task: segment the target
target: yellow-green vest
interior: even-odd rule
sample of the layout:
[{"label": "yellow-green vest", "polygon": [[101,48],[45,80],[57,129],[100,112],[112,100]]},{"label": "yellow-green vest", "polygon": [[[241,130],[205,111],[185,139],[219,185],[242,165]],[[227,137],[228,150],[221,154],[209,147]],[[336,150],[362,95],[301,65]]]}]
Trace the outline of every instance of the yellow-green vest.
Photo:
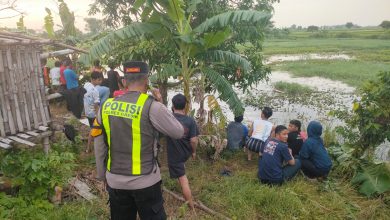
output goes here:
[{"label": "yellow-green vest", "polygon": [[151,174],[155,165],[155,154],[154,149],[157,132],[151,123],[149,117],[149,113],[150,107],[153,101],[153,98],[145,94],[137,92],[130,92],[113,99],[111,98],[104,102],[101,108],[102,124],[104,129],[105,139],[108,147],[107,170],[114,174],[133,176]]}]

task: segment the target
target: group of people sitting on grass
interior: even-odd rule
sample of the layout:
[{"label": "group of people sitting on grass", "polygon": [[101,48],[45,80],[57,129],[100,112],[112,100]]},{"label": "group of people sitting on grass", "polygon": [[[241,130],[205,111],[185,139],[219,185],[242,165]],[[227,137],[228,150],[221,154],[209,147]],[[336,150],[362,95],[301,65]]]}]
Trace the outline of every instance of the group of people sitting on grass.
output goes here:
[{"label": "group of people sitting on grass", "polygon": [[298,120],[291,120],[288,126],[280,125],[275,126],[269,119],[272,115],[272,109],[268,107],[264,107],[261,114],[261,118],[254,120],[249,130],[241,123],[244,117],[240,116],[235,118],[235,122],[230,123],[227,129],[228,139],[228,149],[237,149],[244,146],[248,156],[248,160],[252,160],[252,154],[255,153],[259,155],[258,170],[258,177],[261,183],[273,185],[279,185],[291,179],[301,170],[308,179],[316,179],[321,180],[327,178],[332,166],[332,163],[321,137],[322,133],[322,125],[317,121],[311,121],[307,128],[307,134],[301,131],[301,122]]}]

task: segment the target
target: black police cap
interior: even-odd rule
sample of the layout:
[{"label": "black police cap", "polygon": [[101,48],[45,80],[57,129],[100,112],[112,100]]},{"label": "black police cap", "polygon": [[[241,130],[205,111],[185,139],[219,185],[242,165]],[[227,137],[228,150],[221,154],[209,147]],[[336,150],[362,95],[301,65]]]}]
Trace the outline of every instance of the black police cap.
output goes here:
[{"label": "black police cap", "polygon": [[144,74],[148,74],[149,72],[149,68],[147,63],[140,61],[128,61],[123,64],[124,68],[124,73],[127,74],[140,73]]}]

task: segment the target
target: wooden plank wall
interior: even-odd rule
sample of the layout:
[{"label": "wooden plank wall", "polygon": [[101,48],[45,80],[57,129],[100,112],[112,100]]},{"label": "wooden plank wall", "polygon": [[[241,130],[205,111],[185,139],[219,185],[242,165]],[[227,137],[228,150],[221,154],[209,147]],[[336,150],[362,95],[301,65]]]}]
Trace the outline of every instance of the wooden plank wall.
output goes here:
[{"label": "wooden plank wall", "polygon": [[13,45],[0,45],[0,136],[14,135],[20,132],[25,132],[37,129],[41,126],[47,126],[50,121],[50,117],[48,107],[48,103],[45,94],[45,90],[39,55],[40,55],[40,48],[33,45],[29,46]]}]

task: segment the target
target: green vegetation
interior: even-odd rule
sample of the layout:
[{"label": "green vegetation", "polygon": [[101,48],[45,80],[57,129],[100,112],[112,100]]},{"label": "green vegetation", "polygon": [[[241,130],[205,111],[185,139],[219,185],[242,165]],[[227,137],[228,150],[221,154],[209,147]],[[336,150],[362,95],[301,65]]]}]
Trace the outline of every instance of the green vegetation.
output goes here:
[{"label": "green vegetation", "polygon": [[305,77],[318,76],[341,81],[356,87],[361,86],[363,81],[373,79],[379,71],[386,71],[390,69],[390,32],[379,28],[366,29],[362,28],[352,28],[350,29],[345,29],[323,30],[313,33],[306,31],[297,31],[295,30],[288,32],[288,36],[282,39],[267,39],[264,45],[264,54],[268,56],[280,54],[297,54],[301,55],[308,54],[345,54],[350,56],[353,60],[310,60],[284,61],[272,64],[272,68],[287,71],[296,76],[301,76]]},{"label": "green vegetation", "polygon": [[[390,39],[390,31],[382,29],[377,27],[371,28],[349,28],[351,29],[345,28],[329,29],[315,30],[311,31],[307,29],[306,30],[302,29],[303,30],[291,29],[285,29],[288,31],[283,34],[277,35],[269,35],[272,37],[281,39],[281,38],[294,40],[304,38],[335,38],[341,39],[345,38],[362,39]],[[279,28],[274,30],[280,30]],[[313,27],[310,28],[313,29]]]},{"label": "green vegetation", "polygon": [[274,83],[274,87],[278,90],[282,91],[292,96],[303,95],[310,95],[313,91],[310,87],[301,85],[297,83],[290,83],[281,81]]},{"label": "green vegetation", "polygon": [[[120,43],[127,42],[126,50],[139,50],[141,44],[146,48],[137,54],[145,60],[152,60],[156,65],[150,68],[156,68],[156,74],[159,80],[157,84],[167,84],[167,78],[171,76],[175,77],[180,76],[184,94],[188,101],[186,113],[190,111],[192,99],[190,91],[196,75],[202,79],[197,82],[196,87],[200,88],[200,96],[211,90],[216,90],[220,93],[218,98],[226,102],[235,115],[241,114],[244,110],[241,102],[232,87],[232,83],[228,79],[235,79],[249,86],[265,78],[269,70],[263,67],[261,52],[262,35],[270,22],[271,14],[265,11],[228,9],[219,11],[216,13],[211,10],[206,12],[204,17],[198,17],[198,13],[204,13],[203,8],[209,3],[201,1],[193,1],[187,2],[183,0],[168,1],[157,1],[153,4],[146,0],[139,0],[132,8],[134,16],[138,16],[142,22],[134,22],[109,33],[95,42],[89,50],[89,55],[82,55],[80,59],[86,62],[116,53],[115,50],[122,50]],[[251,42],[253,47],[241,54],[236,50],[235,44],[244,42]],[[161,45],[170,45],[169,49],[161,53],[149,50],[158,44],[157,48],[161,48]],[[159,75],[163,72],[169,73],[168,77]],[[167,68],[179,70],[177,71],[163,71]],[[131,59],[135,58],[136,54],[131,54]]]},{"label": "green vegetation", "polygon": [[108,219],[108,211],[106,204],[107,199],[98,200],[91,202],[80,201],[70,202],[57,206],[52,204],[47,201],[34,201],[34,203],[29,203],[21,197],[14,197],[8,196],[3,193],[0,193],[0,219],[9,220],[22,220],[26,219],[37,220],[45,219],[66,220],[103,219]]},{"label": "green vegetation", "polygon": [[[77,143],[73,144],[67,140],[61,139],[52,145],[52,151],[47,155],[44,154],[42,148],[38,146],[34,149],[14,150],[0,152],[0,158],[2,158],[0,165],[0,169],[6,180],[12,182],[13,190],[7,194],[0,192],[0,219],[10,219],[14,220],[30,219],[34,220],[45,219],[107,219],[108,208],[105,205],[107,200],[103,199],[91,202],[80,201],[69,195],[65,196],[69,190],[68,182],[77,170],[88,167],[91,169],[91,164],[89,158],[82,159],[78,154],[81,143],[77,137]],[[55,193],[54,188],[57,186],[63,188],[63,203],[60,205],[55,205],[49,201]],[[0,182],[4,181],[0,175]]]},{"label": "green vegetation", "polygon": [[305,61],[284,62],[279,64],[273,67],[276,69],[287,71],[295,76],[305,77],[320,76],[322,77],[341,81],[355,87],[360,86],[366,80],[370,80],[375,78],[377,73],[381,71],[385,71],[390,69],[390,63],[385,63],[371,62],[352,60],[303,60]]},{"label": "green vegetation", "polygon": [[[296,76],[319,76],[342,81],[353,86],[361,86],[366,79],[375,80],[363,85],[360,95],[361,99],[355,102],[352,112],[342,111],[333,113],[347,124],[334,130],[325,129],[324,138],[333,159],[334,166],[328,179],[323,182],[309,182],[299,174],[296,179],[279,187],[271,187],[259,183],[257,176],[257,161],[245,161],[245,152],[223,153],[222,159],[214,161],[209,159],[214,147],[199,148],[197,160],[190,160],[187,164],[187,172],[194,196],[213,209],[235,219],[387,219],[390,215],[390,163],[374,163],[373,153],[377,145],[390,138],[389,99],[390,72],[382,72],[376,81],[376,72],[390,70],[390,31],[377,28],[368,29],[355,28],[350,21],[345,28],[334,30],[322,30],[316,25],[302,31],[286,29],[272,30],[267,34],[273,38],[264,43],[264,55],[286,54],[329,53],[350,55],[354,60],[309,60],[272,64],[273,68],[289,71]],[[215,97],[205,95],[210,91],[218,90],[219,98],[227,102],[235,113],[242,113],[242,100],[253,106],[261,106],[265,103],[276,110],[297,103],[328,111],[336,109],[340,100],[295,83],[279,82],[274,84],[275,88],[284,92],[271,96],[247,93],[246,99],[240,100],[233,89],[232,84],[244,90],[267,76],[269,68],[263,66],[262,57],[263,35],[269,24],[272,4],[279,0],[235,1],[186,1],[182,0],[164,1],[137,0],[130,8],[127,1],[120,1],[112,5],[110,0],[95,0],[91,7],[92,13],[101,11],[111,28],[124,27],[99,36],[83,44],[91,46],[89,57],[83,58],[113,58],[119,62],[131,59],[148,60],[158,84],[168,87],[168,77],[181,77],[185,94],[191,102],[190,90],[195,99],[203,100],[207,97],[210,111],[202,133],[218,136],[214,144],[225,136],[226,119]],[[83,143],[78,140],[76,145],[62,139],[54,143],[51,153],[45,156],[41,149],[0,152],[0,181],[6,178],[12,181],[13,187],[8,194],[0,192],[0,219],[108,219],[107,193],[94,191],[99,197],[96,201],[86,202],[77,199],[68,183],[70,177],[88,175],[94,170],[94,156],[79,155]],[[78,42],[79,32],[75,27],[75,16],[63,0],[58,0],[62,29],[55,33],[52,12],[46,8],[45,27],[48,38],[66,40],[73,44]],[[164,186],[176,192],[181,192],[176,180],[169,179],[166,162],[162,168]],[[64,188],[61,206],[50,202],[56,186]],[[98,34],[102,21],[94,19],[87,20],[91,35]],[[220,176],[222,169],[232,170],[232,176]],[[181,218],[183,214],[169,213],[171,218]],[[165,204],[168,209],[175,206],[174,202]],[[20,29],[24,29],[23,18],[19,23]],[[239,10],[231,11],[233,2]],[[214,217],[200,215],[197,219]],[[180,213],[186,209],[181,203]],[[343,137],[343,142],[339,144],[339,136]],[[246,9],[261,9],[263,12]]]},{"label": "green vegetation", "polygon": [[352,113],[343,111],[339,112],[335,112],[336,116],[345,121],[348,127],[343,127],[340,130],[345,138],[346,137],[350,144],[356,151],[354,156],[359,157],[367,153],[369,157],[372,157],[373,152],[376,147],[387,139],[390,139],[390,105],[389,101],[390,97],[389,89],[390,85],[390,72],[381,72],[375,80],[366,82],[359,90],[361,98],[353,103]]},{"label": "green vegetation", "polygon": [[264,45],[264,54],[268,55],[283,54],[295,54],[318,53],[334,53],[338,54],[341,53],[349,55],[359,60],[382,62],[390,62],[390,45],[389,40],[356,39],[335,39],[329,38],[325,39],[303,38],[296,39],[267,40]]},{"label": "green vegetation", "polygon": [[375,162],[374,152],[377,147],[386,140],[390,140],[390,128],[389,124],[390,120],[390,105],[388,101],[390,97],[389,89],[390,83],[390,72],[381,72],[376,79],[365,83],[359,90],[361,98],[354,101],[352,112],[344,111],[336,111],[332,113],[345,122],[345,126],[340,126],[336,128],[337,132],[344,137],[343,144],[335,144],[331,149],[332,154],[336,163],[336,167],[335,171],[347,176],[352,177],[352,182],[359,187],[359,192],[368,196],[373,196],[382,194],[390,190],[390,162],[385,162],[379,163]]},{"label": "green vegetation", "polygon": [[385,21],[382,22],[379,26],[380,26],[385,29],[390,29],[390,21],[385,20]]},{"label": "green vegetation", "polygon": [[[318,182],[312,183],[307,181],[300,175],[294,180],[280,187],[270,187],[259,183],[257,176],[257,161],[250,162],[246,161],[244,152],[238,152],[233,155],[226,155],[220,161],[214,162],[207,160],[203,160],[189,161],[186,167],[188,176],[194,196],[211,208],[235,219],[283,219],[287,218],[294,219],[343,219],[347,218],[354,219],[386,219],[390,214],[389,205],[384,202],[385,200],[380,198],[372,199],[368,199],[358,195],[354,188],[346,181],[342,180],[332,174],[328,181],[322,183]],[[166,187],[180,193],[180,189],[176,181],[168,178],[167,174],[165,174],[163,180]],[[232,171],[233,175],[226,177],[218,175],[226,166]],[[202,158],[206,158],[203,154]]]}]

